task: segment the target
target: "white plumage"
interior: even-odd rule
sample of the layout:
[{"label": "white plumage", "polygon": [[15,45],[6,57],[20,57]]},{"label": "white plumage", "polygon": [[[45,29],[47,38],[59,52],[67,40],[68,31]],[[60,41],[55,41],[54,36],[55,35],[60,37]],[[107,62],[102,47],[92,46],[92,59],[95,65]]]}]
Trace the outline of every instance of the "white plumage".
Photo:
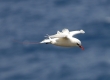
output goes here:
[{"label": "white plumage", "polygon": [[79,34],[81,34],[82,32],[82,34],[86,32],[82,30],[73,31],[69,31],[68,29],[63,29],[62,32],[58,31],[57,30],[57,34],[53,35],[48,35],[48,37],[47,35],[48,39],[45,39],[39,43],[46,43],[47,44],[48,43],[59,46],[65,47],[69,47],[78,46],[82,49],[84,49],[81,44],[81,41],[78,39],[74,37],[74,35]]}]

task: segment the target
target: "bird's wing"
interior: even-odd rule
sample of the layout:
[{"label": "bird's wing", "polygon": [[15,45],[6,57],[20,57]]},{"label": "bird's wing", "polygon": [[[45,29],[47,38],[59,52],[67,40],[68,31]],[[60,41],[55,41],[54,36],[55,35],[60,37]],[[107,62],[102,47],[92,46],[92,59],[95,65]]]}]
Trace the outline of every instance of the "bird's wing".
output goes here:
[{"label": "bird's wing", "polygon": [[68,36],[69,32],[69,30],[67,29],[63,29],[62,32],[58,31],[57,30],[57,34],[53,35],[48,36],[51,38],[66,38]]},{"label": "bird's wing", "polygon": [[70,31],[70,33],[68,29],[63,29],[62,32],[57,31],[57,34],[48,36],[51,38],[61,38],[68,39],[69,36],[73,36],[77,34],[81,34],[82,32],[82,34],[86,32],[82,30],[76,31]]},{"label": "bird's wing", "polygon": [[67,34],[69,34],[69,30],[65,28],[65,29],[62,30],[62,33]]},{"label": "bird's wing", "polygon": [[62,38],[66,37],[66,35],[62,33],[58,34],[48,36],[51,38]]},{"label": "bird's wing", "polygon": [[82,34],[80,33],[84,34],[86,32],[84,30],[81,30],[77,31],[70,31],[70,35],[73,36],[77,34]]}]

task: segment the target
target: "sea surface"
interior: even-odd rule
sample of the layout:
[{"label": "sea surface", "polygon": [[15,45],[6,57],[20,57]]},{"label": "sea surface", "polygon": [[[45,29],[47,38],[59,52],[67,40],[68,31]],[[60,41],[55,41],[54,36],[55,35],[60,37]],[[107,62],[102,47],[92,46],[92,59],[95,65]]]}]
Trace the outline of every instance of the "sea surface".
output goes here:
[{"label": "sea surface", "polygon": [[[110,0],[0,0],[0,80],[110,80]],[[79,34],[75,36],[77,38],[81,40],[83,46],[84,46],[85,50],[81,50],[81,49],[77,47],[65,48],[56,46],[49,44],[25,44],[33,42],[37,43],[41,41],[46,38],[44,37],[46,34],[53,35],[51,34],[56,34],[57,30],[62,31],[65,27],[71,31],[83,29],[86,33],[84,34]]]}]

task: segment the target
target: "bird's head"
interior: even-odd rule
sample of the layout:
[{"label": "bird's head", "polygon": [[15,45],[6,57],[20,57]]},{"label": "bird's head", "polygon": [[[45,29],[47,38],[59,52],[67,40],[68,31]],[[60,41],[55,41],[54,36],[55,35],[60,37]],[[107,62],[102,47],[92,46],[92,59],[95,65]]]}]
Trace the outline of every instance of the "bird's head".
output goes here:
[{"label": "bird's head", "polygon": [[77,43],[77,46],[81,48],[83,51],[84,49],[84,48],[81,44]]},{"label": "bird's head", "polygon": [[81,41],[77,39],[75,40],[76,46],[77,46],[83,50],[84,50],[84,48],[81,44]]}]

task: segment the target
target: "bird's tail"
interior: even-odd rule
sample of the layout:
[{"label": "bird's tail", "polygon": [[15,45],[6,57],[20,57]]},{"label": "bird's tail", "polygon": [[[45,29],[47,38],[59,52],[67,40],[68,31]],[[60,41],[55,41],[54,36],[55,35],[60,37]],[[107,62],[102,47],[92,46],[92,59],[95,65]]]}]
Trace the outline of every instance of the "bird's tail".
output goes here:
[{"label": "bird's tail", "polygon": [[49,35],[47,34],[48,35],[44,37],[48,37],[48,39],[45,39],[39,43],[50,43],[51,41],[51,39]]},{"label": "bird's tail", "polygon": [[39,43],[48,43],[52,42],[48,39],[44,39],[44,40]]},{"label": "bird's tail", "polygon": [[23,44],[25,45],[30,44],[41,44],[38,42],[30,42],[27,40],[23,41],[13,40],[13,42]]}]

